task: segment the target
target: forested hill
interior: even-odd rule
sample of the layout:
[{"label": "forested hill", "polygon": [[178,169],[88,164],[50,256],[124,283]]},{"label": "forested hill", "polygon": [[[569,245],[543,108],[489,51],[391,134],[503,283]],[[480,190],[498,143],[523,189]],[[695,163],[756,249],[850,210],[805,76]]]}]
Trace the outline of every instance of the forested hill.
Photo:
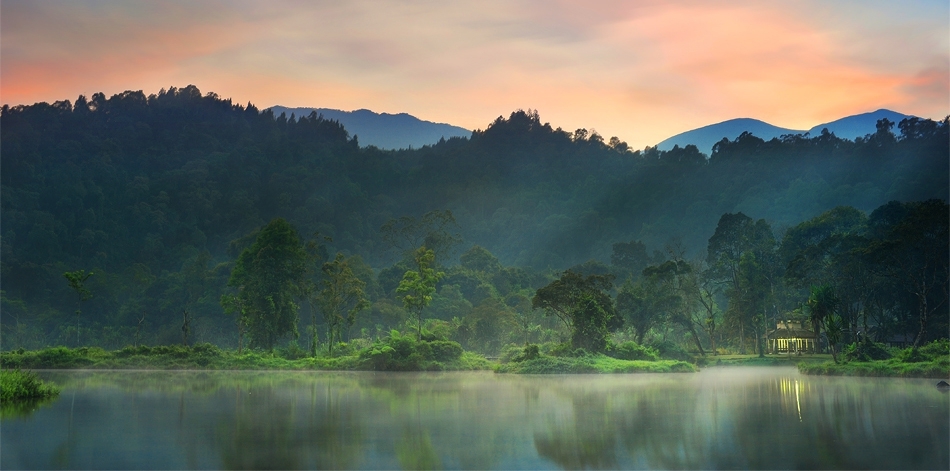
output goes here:
[{"label": "forested hill", "polygon": [[775,228],[791,226],[838,205],[850,205],[867,212],[890,200],[948,199],[948,123],[917,119],[879,123],[878,132],[852,142],[826,134],[807,139],[797,136],[765,141],[749,134],[718,143],[709,157],[692,148],[630,150],[624,142],[581,129],[570,133],[543,123],[535,112],[516,111],[465,138],[454,138],[422,149],[399,151],[363,150],[340,124],[314,115],[292,119],[231,102],[191,86],[150,95],[130,91],[107,98],[101,92],[87,99],[2,108],[0,124],[2,135],[2,278],[5,303],[46,307],[51,314],[71,311],[76,305],[62,276],[65,270],[96,270],[97,303],[125,317],[123,299],[135,295],[160,303],[152,308],[174,310],[175,299],[191,296],[183,281],[197,259],[212,265],[232,260],[240,243],[231,244],[276,217],[285,217],[305,237],[317,232],[332,239],[327,248],[358,255],[376,269],[387,268],[399,258],[380,236],[380,227],[391,219],[447,209],[454,213],[465,250],[474,243],[486,248],[507,265],[559,270],[592,258],[608,260],[613,242],[641,240],[653,250],[676,238],[695,255],[703,252],[721,214],[738,211],[770,221]]}]

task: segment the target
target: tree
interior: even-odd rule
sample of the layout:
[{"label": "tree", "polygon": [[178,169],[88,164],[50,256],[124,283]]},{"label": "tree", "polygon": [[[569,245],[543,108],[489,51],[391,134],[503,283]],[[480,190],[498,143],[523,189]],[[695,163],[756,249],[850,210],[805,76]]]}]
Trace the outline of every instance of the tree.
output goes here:
[{"label": "tree", "polygon": [[431,267],[434,263],[435,255],[433,251],[422,246],[415,253],[414,259],[418,270],[407,270],[402,280],[397,288],[396,293],[405,293],[402,299],[405,308],[416,315],[418,328],[417,337],[421,340],[422,313],[425,307],[431,302],[436,283],[444,276],[444,272],[437,272]]},{"label": "tree", "polygon": [[937,199],[920,202],[906,203],[891,202],[875,210],[869,220],[874,239],[865,251],[881,273],[895,281],[906,292],[913,295],[917,302],[917,334],[913,345],[915,349],[920,345],[935,314],[942,313],[945,321],[950,290],[950,224],[950,205]]},{"label": "tree", "polygon": [[616,304],[616,310],[634,330],[637,344],[642,344],[646,333],[657,323],[658,318],[648,306],[647,295],[643,280],[633,283],[628,279],[620,289],[617,295]]},{"label": "tree", "polygon": [[560,278],[537,290],[532,300],[532,308],[542,309],[549,315],[556,315],[569,331],[573,348],[583,348],[596,347],[595,351],[600,351],[600,337],[623,326],[623,318],[617,315],[611,298],[607,293],[612,287],[612,275],[594,275],[584,276],[571,270],[566,270]]},{"label": "tree", "polygon": [[384,241],[390,246],[407,254],[412,254],[421,247],[426,247],[434,253],[434,261],[443,262],[451,256],[455,248],[462,240],[455,218],[450,210],[433,210],[418,218],[404,216],[398,219],[392,219],[385,223],[380,229]]},{"label": "tree", "polygon": [[84,269],[71,272],[64,272],[63,275],[68,281],[69,285],[78,295],[76,314],[77,318],[76,339],[76,345],[79,346],[79,337],[81,306],[82,302],[92,298],[92,293],[85,285],[86,280],[95,274],[92,272],[86,273]]},{"label": "tree", "polygon": [[677,257],[676,259],[667,261],[659,265],[647,267],[643,271],[644,278],[653,288],[648,293],[648,302],[654,310],[667,312],[665,317],[686,329],[690,334],[700,354],[705,357],[705,351],[702,346],[697,329],[703,329],[707,321],[707,310],[699,309],[698,304],[703,301],[698,275],[691,264]]},{"label": "tree", "polygon": [[822,327],[825,327],[829,344],[835,363],[838,362],[836,350],[836,345],[840,338],[840,326],[837,314],[839,304],[839,300],[833,288],[829,285],[813,286],[810,295],[806,304],[809,310],[810,318],[816,333],[820,333]]},{"label": "tree", "polygon": [[238,289],[234,299],[222,297],[221,303],[224,308],[239,315],[239,328],[245,328],[251,344],[271,350],[281,337],[288,334],[297,337],[298,306],[294,298],[303,294],[308,256],[294,227],[282,218],[277,218],[268,223],[260,232],[252,245],[241,252],[232,271],[228,286]]},{"label": "tree", "polygon": [[[322,269],[324,276],[322,282],[323,288],[317,293],[315,302],[322,310],[327,327],[327,336],[330,356],[332,356],[332,350],[335,339],[342,339],[342,326],[351,327],[355,321],[356,315],[361,311],[369,307],[369,302],[364,295],[365,282],[356,276],[343,254],[338,253],[333,261],[324,263]],[[315,331],[312,346],[316,345]],[[311,354],[316,352],[313,346]]]},{"label": "tree", "polygon": [[[751,260],[768,260],[772,258],[775,250],[775,240],[769,225],[763,218],[756,221],[740,212],[735,214],[724,214],[720,219],[714,234],[709,240],[707,251],[707,262],[709,266],[706,276],[728,286],[725,293],[729,300],[729,304],[726,313],[732,322],[739,330],[740,348],[745,351],[744,331],[747,327],[758,333],[759,322],[755,322],[757,314],[762,314],[749,305],[749,301],[759,297],[747,292],[750,286],[748,269],[754,266]],[[743,254],[752,254],[755,259],[746,258],[746,263],[742,264]],[[775,275],[770,275],[769,280],[773,279]]]},{"label": "tree", "polygon": [[628,242],[620,242],[612,245],[611,264],[614,270],[623,275],[639,278],[642,271],[651,262],[651,258],[647,253],[646,246],[640,241],[635,240]]}]

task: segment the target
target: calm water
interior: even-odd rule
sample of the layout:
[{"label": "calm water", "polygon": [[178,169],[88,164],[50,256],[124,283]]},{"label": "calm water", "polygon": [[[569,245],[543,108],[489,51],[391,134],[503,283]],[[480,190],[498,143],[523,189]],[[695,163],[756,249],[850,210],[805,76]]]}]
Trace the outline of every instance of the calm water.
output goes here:
[{"label": "calm water", "polygon": [[404,374],[297,372],[46,372],[40,374],[62,386],[62,396],[25,417],[5,418],[0,425],[0,469],[45,468],[118,469],[256,468],[392,469],[400,468],[527,469],[563,468],[730,469],[862,468],[885,469],[950,469],[950,395],[936,390],[933,380],[829,378],[802,376],[793,368],[723,368],[692,374],[646,375],[511,376],[488,373]]}]

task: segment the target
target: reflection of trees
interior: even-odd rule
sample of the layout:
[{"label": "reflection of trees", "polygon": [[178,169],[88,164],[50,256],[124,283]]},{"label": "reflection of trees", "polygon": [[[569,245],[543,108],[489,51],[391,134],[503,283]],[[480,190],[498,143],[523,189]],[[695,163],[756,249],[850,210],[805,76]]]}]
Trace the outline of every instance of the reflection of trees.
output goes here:
[{"label": "reflection of trees", "polygon": [[573,396],[573,414],[570,420],[554,420],[549,429],[544,432],[536,432],[534,440],[536,450],[540,456],[547,458],[566,469],[618,469],[616,455],[616,429],[607,406],[607,397],[602,394],[585,394]]},{"label": "reflection of trees", "polygon": [[302,467],[312,467],[318,469],[339,469],[356,467],[361,453],[362,435],[357,406],[346,393],[348,389],[334,388],[330,380],[324,385],[311,383],[309,401],[295,394],[299,389],[290,391],[289,396],[286,389],[253,387],[246,390],[239,389],[236,398],[234,423],[222,423],[218,430],[222,464],[229,469],[296,469]]},{"label": "reflection of trees", "polygon": [[442,467],[440,460],[432,444],[430,434],[426,431],[421,430],[415,427],[405,427],[396,446],[396,452],[399,463],[403,469],[416,469],[420,470],[441,469]]},{"label": "reflection of trees", "polygon": [[41,408],[47,406],[59,398],[57,397],[33,399],[24,399],[13,401],[5,401],[0,404],[0,419],[23,418],[28,417]]},{"label": "reflection of trees", "polygon": [[[947,468],[950,402],[926,380],[803,377],[790,369],[722,368],[693,375],[513,376],[488,373],[398,374],[285,372],[248,372],[68,373],[71,379],[55,378],[65,391],[61,400],[49,409],[57,413],[64,440],[58,451],[54,447],[31,454],[43,466],[84,467],[87,449],[115,449],[108,462],[118,467],[144,461],[136,441],[148,436],[161,442],[154,450],[168,450],[167,467],[254,468],[431,468],[489,469],[511,467],[692,469],[841,468]],[[77,391],[75,432],[101,426],[95,434],[66,433],[71,393]],[[28,425],[9,437],[40,433],[28,427],[30,420],[4,422]]]},{"label": "reflection of trees", "polygon": [[235,422],[230,424],[219,424],[219,433],[224,436],[221,442],[220,456],[223,467],[227,469],[296,469],[300,467],[300,438],[294,436],[291,425],[292,419],[289,408],[274,404],[267,398],[270,394],[257,390],[258,397],[249,396],[247,400],[241,401],[237,406]]}]

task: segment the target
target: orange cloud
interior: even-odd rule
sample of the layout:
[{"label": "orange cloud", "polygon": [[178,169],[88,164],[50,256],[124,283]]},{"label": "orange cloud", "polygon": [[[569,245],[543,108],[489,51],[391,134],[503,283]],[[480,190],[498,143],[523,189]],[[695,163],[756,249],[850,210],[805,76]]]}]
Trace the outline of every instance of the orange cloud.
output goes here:
[{"label": "orange cloud", "polygon": [[6,104],[52,101],[100,91],[110,94],[130,89],[152,93],[163,87],[192,84],[243,103],[249,100],[262,107],[277,104],[411,113],[422,118],[478,129],[518,108],[540,109],[543,119],[566,129],[597,128],[604,136],[616,135],[639,148],[685,130],[739,116],[756,117],[784,127],[805,128],[846,115],[884,107],[935,118],[947,113],[947,51],[950,33],[945,21],[933,20],[948,7],[918,2],[898,8],[885,3],[749,1],[649,1],[593,0],[586,2],[485,0],[476,7],[455,3],[350,1],[329,3],[274,0],[266,3],[196,1],[187,3],[69,2],[4,2],[0,28],[0,95]]}]

